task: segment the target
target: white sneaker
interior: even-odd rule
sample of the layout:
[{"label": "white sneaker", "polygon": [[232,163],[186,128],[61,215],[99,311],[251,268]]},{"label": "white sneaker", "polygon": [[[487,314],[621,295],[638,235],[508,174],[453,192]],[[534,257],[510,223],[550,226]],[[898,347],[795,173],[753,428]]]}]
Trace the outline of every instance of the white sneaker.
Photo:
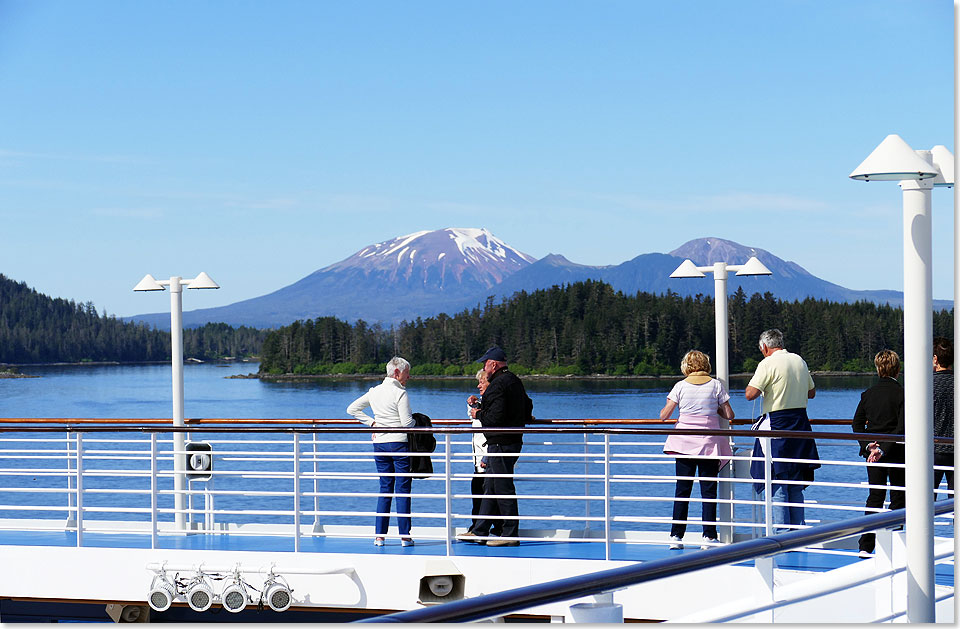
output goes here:
[{"label": "white sneaker", "polygon": [[704,536],[702,546],[701,544],[701,549],[705,550],[711,548],[715,545],[719,544],[719,540],[716,538],[711,538]]},{"label": "white sneaker", "polygon": [[414,546],[414,540],[411,538],[404,538],[401,540],[401,544],[403,547],[407,547]]},{"label": "white sneaker", "polygon": [[673,550],[674,549],[683,549],[684,547],[682,543],[682,538],[675,535],[670,537],[671,545],[670,543],[669,549]]}]

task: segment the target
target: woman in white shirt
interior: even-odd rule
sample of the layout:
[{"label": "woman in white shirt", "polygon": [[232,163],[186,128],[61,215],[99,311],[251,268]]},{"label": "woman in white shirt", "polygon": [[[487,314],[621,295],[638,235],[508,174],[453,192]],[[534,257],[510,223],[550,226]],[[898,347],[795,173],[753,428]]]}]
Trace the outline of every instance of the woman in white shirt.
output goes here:
[{"label": "woman in white shirt", "polygon": [[[704,543],[701,547],[705,549],[718,542],[716,519],[717,477],[720,469],[728,462],[732,453],[727,436],[670,434],[664,445],[664,453],[681,455],[676,458],[676,474],[677,478],[671,530],[671,549],[682,549],[688,511],[694,476],[698,476],[702,503],[702,518]],[[660,413],[660,420],[667,420],[678,406],[680,413],[676,429],[720,429],[720,416],[732,421],[734,413],[729,403],[730,396],[721,382],[710,377],[711,364],[708,355],[692,349],[682,358],[681,371],[686,377],[675,385],[667,397],[667,401]]]},{"label": "woman in white shirt", "polygon": [[[380,487],[375,524],[375,546],[382,546],[388,530],[392,496],[396,495],[397,522],[403,546],[412,546],[414,542],[410,536],[411,488],[410,457],[401,454],[409,452],[407,434],[402,432],[373,433],[372,437],[377,468],[380,475]],[[387,376],[384,381],[350,404],[346,411],[363,424],[373,427],[414,427],[414,423],[405,386],[410,376],[410,363],[401,357],[394,357],[386,365]],[[374,414],[373,418],[363,412],[369,406]]]}]

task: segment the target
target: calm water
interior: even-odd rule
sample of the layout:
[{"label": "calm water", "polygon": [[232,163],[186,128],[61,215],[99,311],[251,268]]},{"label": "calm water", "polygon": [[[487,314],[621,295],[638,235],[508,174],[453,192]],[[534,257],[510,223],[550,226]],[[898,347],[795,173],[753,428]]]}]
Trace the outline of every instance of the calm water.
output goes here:
[{"label": "calm water", "polygon": [[[134,366],[71,366],[23,368],[24,372],[41,378],[0,380],[0,417],[33,418],[163,418],[171,416],[170,365],[138,365]],[[271,418],[347,418],[345,407],[378,380],[333,379],[305,382],[264,382],[254,379],[227,379],[230,375],[256,372],[256,363],[184,365],[186,417]],[[529,378],[525,382],[537,418],[656,418],[673,380],[538,380]],[[464,418],[465,398],[474,391],[471,380],[434,380],[413,378],[407,386],[414,409],[435,419]],[[817,378],[818,395],[809,405],[810,418],[852,418],[861,392],[875,380],[865,378]],[[334,511],[373,511],[376,479],[321,480],[318,491],[359,491],[365,496],[321,498],[320,509]],[[521,495],[602,493],[601,485],[582,481],[518,480]],[[586,516],[584,502],[532,499],[521,502],[521,514]],[[217,497],[217,508],[291,509],[289,497]],[[289,490],[289,481],[226,477],[217,479],[216,490]],[[816,487],[807,491],[807,499],[862,505],[867,490]],[[658,502],[614,502],[613,514],[669,517],[670,501]],[[0,491],[0,505],[64,505],[64,494],[15,494]],[[370,442],[347,436],[323,436],[320,450],[340,452],[368,452]],[[856,442],[826,442],[820,445],[821,459],[858,461]],[[817,481],[860,482],[866,479],[862,468],[825,467],[818,471]],[[760,413],[759,403],[747,402],[743,395],[746,380],[732,382],[732,405],[738,418],[754,417]],[[673,495],[672,481],[618,487],[618,496]],[[143,480],[93,476],[85,481],[86,489],[144,488]],[[286,471],[290,464],[236,461],[224,456],[217,469]],[[371,460],[347,456],[338,462],[321,464],[321,469],[371,473]],[[254,452],[283,451],[285,437],[257,435],[243,449]],[[582,435],[551,437],[550,452],[584,453]],[[672,459],[649,461],[635,470],[620,470],[615,473],[673,474]],[[558,466],[543,459],[522,459],[517,473],[558,473]],[[369,524],[370,517],[328,515],[322,521],[333,524]],[[441,480],[415,481],[415,493],[442,493]],[[570,472],[602,474],[602,466],[581,461],[570,464]],[[63,517],[63,512],[7,511],[5,517]],[[39,476],[31,481],[38,488],[63,488],[63,479]],[[231,515],[234,521],[291,521],[285,516]],[[443,502],[419,497],[414,510],[437,512]],[[114,461],[90,462],[89,470],[122,468],[137,465]],[[110,505],[113,497],[102,494],[85,495],[85,506]],[[3,467],[37,467],[40,463],[4,458]],[[583,523],[527,523],[523,526],[582,528]],[[538,452],[537,439],[529,435],[523,452]],[[652,445],[624,450],[649,454],[660,451]],[[454,510],[469,514],[469,500],[459,499]],[[119,447],[107,439],[94,446],[107,451]],[[421,518],[415,524],[437,526],[441,521]],[[749,519],[748,507],[738,507],[738,518]],[[0,489],[15,482],[11,477],[0,477]],[[303,498],[301,508],[313,509],[313,499]],[[849,427],[822,427],[828,431],[849,432]],[[749,498],[746,487],[742,487],[737,498]],[[209,434],[204,439],[214,442],[224,436]],[[147,499],[132,499],[140,506],[149,506]],[[232,445],[214,447],[221,454]],[[658,528],[645,523],[630,528]],[[18,447],[4,442],[0,450]],[[467,485],[454,490],[469,494]],[[590,446],[593,453],[603,452],[598,446]],[[145,516],[129,514],[128,519],[141,519]],[[600,507],[594,505],[592,515],[599,515]],[[118,517],[93,514],[88,517]]]},{"label": "calm water", "polygon": [[[169,418],[171,411],[170,365],[137,365],[133,366],[68,366],[23,368],[24,373],[42,377],[25,379],[0,379],[0,417]],[[263,382],[253,379],[226,379],[230,375],[256,372],[257,363],[184,365],[186,417],[283,418],[348,418],[344,408],[378,380],[333,379],[304,382]],[[535,405],[534,414],[539,418],[657,418],[673,380],[536,380],[527,378],[524,383]],[[465,397],[474,392],[472,380],[434,380],[413,378],[407,386],[414,409],[435,418],[463,418]],[[852,418],[861,392],[875,380],[864,378],[817,378],[818,395],[808,407],[811,418]],[[760,414],[759,403],[747,402],[742,395],[746,380],[732,382],[732,405],[738,417],[754,417]]]}]

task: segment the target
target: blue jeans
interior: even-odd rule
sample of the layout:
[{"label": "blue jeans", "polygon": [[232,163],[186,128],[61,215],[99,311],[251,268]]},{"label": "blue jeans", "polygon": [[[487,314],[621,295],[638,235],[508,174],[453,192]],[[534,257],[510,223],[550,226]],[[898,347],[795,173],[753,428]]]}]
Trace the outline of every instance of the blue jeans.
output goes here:
[{"label": "blue jeans", "polygon": [[[773,509],[773,524],[778,525],[784,524],[797,525],[805,524],[803,506],[779,506],[774,504]],[[802,505],[804,501],[802,485],[789,485],[774,483],[772,499],[774,503],[796,503]],[[788,532],[795,529],[780,528],[777,532]]]},{"label": "blue jeans", "polygon": [[[400,514],[411,514],[411,503],[410,492],[412,480],[410,476],[388,476],[384,474],[410,474],[410,457],[393,455],[381,456],[375,454],[375,460],[380,478],[380,493],[377,503],[377,514],[375,522],[376,535],[381,536],[386,535],[389,527],[389,515],[391,508],[392,498],[389,494],[407,494],[397,496],[396,503],[397,518],[400,536],[410,536],[411,522],[410,516],[400,518]],[[409,452],[408,442],[398,442],[374,443],[374,453],[392,453]]]}]

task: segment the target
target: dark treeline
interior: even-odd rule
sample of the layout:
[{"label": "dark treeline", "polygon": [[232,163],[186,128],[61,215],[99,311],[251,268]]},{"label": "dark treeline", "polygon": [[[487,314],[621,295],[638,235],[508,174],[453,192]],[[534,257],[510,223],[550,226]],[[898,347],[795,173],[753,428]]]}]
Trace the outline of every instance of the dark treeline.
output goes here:
[{"label": "dark treeline", "polygon": [[[714,302],[710,296],[682,297],[672,293],[624,295],[603,282],[590,281],[528,293],[522,292],[498,305],[489,300],[484,306],[452,316],[443,314],[387,329],[359,321],[353,325],[331,318],[301,321],[269,333],[261,351],[261,374],[380,373],[384,362],[397,353],[413,362],[413,374],[472,374],[478,366],[473,361],[494,343],[505,348],[513,369],[521,373],[643,375],[678,374],[680,358],[693,347],[714,355]],[[769,293],[749,297],[741,290],[729,298],[730,371],[752,371],[762,357],[756,345],[763,329],[778,327],[784,332],[787,348],[802,355],[813,370],[872,371],[875,352],[886,347],[902,353],[902,308],[863,302],[844,304],[812,299],[790,302],[778,300]],[[934,314],[934,333],[952,337],[952,312],[942,311]]]},{"label": "dark treeline", "polygon": [[[98,314],[92,303],[79,304],[60,298],[55,299],[39,293],[21,282],[15,282],[0,274],[0,363],[19,363],[107,361],[129,362],[170,360],[170,336],[168,332],[152,329],[145,325],[125,322],[107,314]],[[244,327],[236,329],[224,324],[208,324],[200,328],[184,330],[184,356],[206,360],[227,357],[245,357],[257,354],[267,331]]]}]

